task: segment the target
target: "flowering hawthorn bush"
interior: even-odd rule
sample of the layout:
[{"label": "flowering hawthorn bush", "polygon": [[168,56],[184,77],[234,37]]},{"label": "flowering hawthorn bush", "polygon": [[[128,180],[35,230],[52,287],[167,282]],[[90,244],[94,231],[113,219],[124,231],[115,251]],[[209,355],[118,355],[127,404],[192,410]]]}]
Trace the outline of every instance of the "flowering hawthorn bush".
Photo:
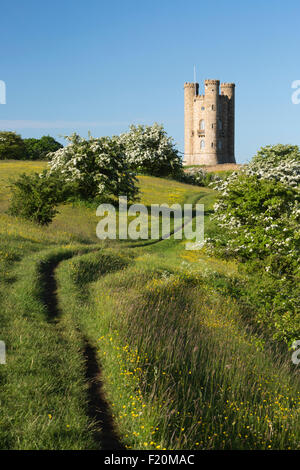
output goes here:
[{"label": "flowering hawthorn bush", "polygon": [[256,280],[262,285],[251,298],[254,304],[259,299],[258,304],[268,307],[259,317],[261,322],[270,323],[278,330],[275,336],[288,340],[300,332],[299,295],[299,270],[300,260],[299,251],[300,229],[300,152],[297,146],[275,145],[262,148],[249,165],[239,172],[235,172],[224,181],[217,182],[214,186],[220,193],[214,208],[214,218],[218,227],[215,235],[206,240],[209,248],[223,256],[232,256],[253,265],[256,270],[260,270],[262,278]]},{"label": "flowering hawthorn bush", "polygon": [[289,187],[299,187],[300,181],[300,150],[298,146],[286,145],[279,144],[272,146],[267,146],[260,149],[254,157],[251,163],[245,169],[245,173],[249,175],[257,176],[258,178],[279,181]]},{"label": "flowering hawthorn bush", "polygon": [[207,172],[204,168],[190,167],[192,168],[186,168],[183,172],[182,170],[182,175],[179,179],[183,182],[194,185],[201,186],[207,186],[211,183],[215,181],[217,181],[221,179],[219,176],[211,172],[211,173]]},{"label": "flowering hawthorn bush", "polygon": [[119,138],[120,142],[124,145],[129,166],[134,170],[156,176],[163,176],[174,175],[181,170],[182,165],[181,160],[175,147],[172,138],[168,137],[162,125],[156,123],[152,126],[142,125],[131,125],[129,132],[121,134]]},{"label": "flowering hawthorn bush", "polygon": [[85,139],[76,134],[72,134],[70,137],[66,137],[70,143],[66,146],[50,154],[51,159],[49,173],[59,174],[63,181],[74,184],[74,193],[84,199],[90,199],[100,196],[127,196],[129,201],[134,201],[138,193],[137,181],[133,172],[129,167],[123,146],[119,142],[118,138],[110,138],[106,137]]},{"label": "flowering hawthorn bush", "polygon": [[[243,174],[236,176],[218,185],[221,195],[214,207],[214,218],[220,227],[226,229],[226,240],[217,238],[209,241],[214,241],[214,245],[225,253],[234,255],[244,259],[253,258],[257,259],[276,258],[276,264],[275,268],[281,275],[286,269],[288,264],[292,267],[297,264],[299,254],[297,248],[299,240],[299,224],[300,220],[299,191],[295,188],[286,186],[277,181],[260,179],[256,176]],[[278,264],[281,257],[282,266]],[[272,266],[266,266],[267,271]]]}]

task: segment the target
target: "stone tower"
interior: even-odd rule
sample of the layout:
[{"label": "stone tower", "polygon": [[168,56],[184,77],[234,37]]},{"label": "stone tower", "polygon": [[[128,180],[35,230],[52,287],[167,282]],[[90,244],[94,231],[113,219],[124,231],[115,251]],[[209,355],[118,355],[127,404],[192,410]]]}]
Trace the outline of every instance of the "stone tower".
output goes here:
[{"label": "stone tower", "polygon": [[205,94],[199,94],[199,83],[184,83],[184,117],[185,137],[184,165],[213,165],[223,163],[235,163],[234,146],[235,106],[234,99],[235,83],[221,83],[221,95],[219,92],[220,84],[219,80],[205,80]]}]

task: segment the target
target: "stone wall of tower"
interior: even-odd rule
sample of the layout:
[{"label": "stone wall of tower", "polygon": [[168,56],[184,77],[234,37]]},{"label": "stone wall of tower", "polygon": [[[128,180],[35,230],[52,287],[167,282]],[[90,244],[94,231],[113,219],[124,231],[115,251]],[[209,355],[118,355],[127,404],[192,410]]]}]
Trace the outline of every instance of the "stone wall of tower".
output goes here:
[{"label": "stone wall of tower", "polygon": [[205,80],[205,165],[214,165],[219,163],[218,158],[218,126],[219,104],[219,87],[220,83],[219,80]]},{"label": "stone wall of tower", "polygon": [[201,148],[201,141],[205,142],[205,129],[201,129],[201,122],[205,123],[205,95],[197,95],[194,99],[193,106],[194,110],[193,111],[194,115],[193,142],[193,155],[191,159],[191,164],[197,164],[197,162],[204,158],[205,152],[205,147]]},{"label": "stone wall of tower", "polygon": [[198,84],[192,83],[185,83],[184,86],[184,132],[185,146],[184,150],[185,158],[185,164],[190,164],[193,154],[193,145],[194,141],[193,137],[194,121],[194,99],[198,92]]},{"label": "stone wall of tower", "polygon": [[235,83],[221,83],[221,94],[224,98],[226,103],[226,115],[227,129],[226,133],[227,137],[227,148],[226,146],[227,154],[227,159],[226,163],[236,163],[235,158]]},{"label": "stone wall of tower", "polygon": [[185,83],[184,88],[185,151],[184,162],[185,165],[214,165],[220,163],[224,163],[235,162],[234,151],[234,84],[229,84],[225,83],[221,84],[221,95],[219,91],[220,84],[219,80],[205,80],[205,95],[199,95],[199,84],[195,83]]},{"label": "stone wall of tower", "polygon": [[227,97],[221,94],[219,98],[220,116],[222,127],[219,131],[219,137],[221,140],[222,152],[220,156],[220,163],[224,163],[228,162],[228,101]]}]

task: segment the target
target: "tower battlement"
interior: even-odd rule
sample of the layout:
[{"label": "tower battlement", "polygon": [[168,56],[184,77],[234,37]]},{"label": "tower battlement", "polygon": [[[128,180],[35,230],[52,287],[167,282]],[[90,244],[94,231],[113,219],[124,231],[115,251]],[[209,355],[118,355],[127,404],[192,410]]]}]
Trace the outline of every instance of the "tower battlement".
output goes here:
[{"label": "tower battlement", "polygon": [[185,82],[184,85],[185,88],[195,88],[196,84],[196,83]]},{"label": "tower battlement", "polygon": [[212,165],[224,163],[235,163],[234,149],[235,93],[235,83],[221,83],[216,79],[206,79],[204,82],[204,94],[199,94],[199,84],[186,82],[184,84],[185,157],[184,162],[185,165]]},{"label": "tower battlement", "polygon": [[206,79],[204,83],[206,84],[204,85],[219,85],[220,83],[220,81],[218,80]]},{"label": "tower battlement", "polygon": [[233,88],[235,87],[235,83],[221,83],[221,87],[226,88],[224,87]]}]

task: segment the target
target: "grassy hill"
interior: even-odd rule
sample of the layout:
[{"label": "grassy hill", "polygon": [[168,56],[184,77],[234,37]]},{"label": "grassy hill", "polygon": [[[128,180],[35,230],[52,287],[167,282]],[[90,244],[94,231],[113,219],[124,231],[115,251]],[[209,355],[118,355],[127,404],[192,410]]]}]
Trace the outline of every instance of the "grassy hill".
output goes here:
[{"label": "grassy hill", "polygon": [[[279,351],[268,345],[253,327],[246,307],[235,295],[235,280],[244,276],[236,263],[212,258],[203,250],[185,251],[185,241],[171,239],[154,242],[100,241],[96,236],[97,219],[94,208],[72,204],[61,206],[53,223],[46,229],[8,215],[9,195],[8,180],[23,171],[38,171],[46,165],[42,162],[0,162],[0,339],[5,341],[7,349],[7,365],[0,365],[0,448],[5,449],[254,449],[295,449],[299,447],[299,423],[300,389],[299,378],[292,372],[288,361]],[[148,206],[153,203],[204,202],[206,213],[206,233],[215,229],[208,216],[216,195],[211,189],[187,185],[164,179],[140,176],[141,203]]]}]

